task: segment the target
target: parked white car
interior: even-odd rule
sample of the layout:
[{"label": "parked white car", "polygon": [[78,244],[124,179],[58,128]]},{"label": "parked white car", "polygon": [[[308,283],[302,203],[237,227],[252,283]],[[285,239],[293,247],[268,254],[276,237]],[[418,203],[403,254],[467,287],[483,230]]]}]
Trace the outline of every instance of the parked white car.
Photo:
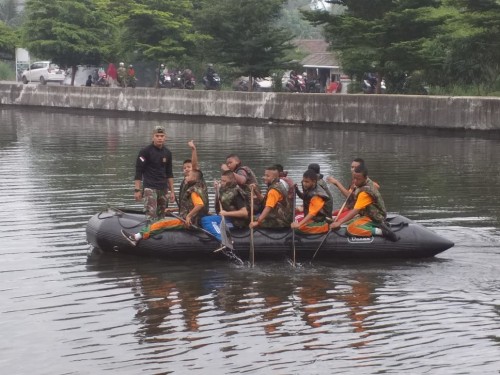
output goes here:
[{"label": "parked white car", "polygon": [[29,69],[23,71],[22,76],[22,81],[25,85],[29,82],[40,82],[41,84],[45,84],[48,82],[62,82],[65,76],[63,70],[59,68],[59,66],[48,61],[39,61],[31,64]]}]

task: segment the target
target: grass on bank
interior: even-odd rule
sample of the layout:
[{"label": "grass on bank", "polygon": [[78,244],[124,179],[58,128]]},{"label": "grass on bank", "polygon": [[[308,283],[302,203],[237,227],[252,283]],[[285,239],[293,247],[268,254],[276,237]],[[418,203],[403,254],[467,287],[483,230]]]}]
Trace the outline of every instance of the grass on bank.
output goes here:
[{"label": "grass on bank", "polygon": [[15,72],[15,64],[14,62],[10,62],[0,61],[0,80],[8,81],[12,81],[16,79]]}]

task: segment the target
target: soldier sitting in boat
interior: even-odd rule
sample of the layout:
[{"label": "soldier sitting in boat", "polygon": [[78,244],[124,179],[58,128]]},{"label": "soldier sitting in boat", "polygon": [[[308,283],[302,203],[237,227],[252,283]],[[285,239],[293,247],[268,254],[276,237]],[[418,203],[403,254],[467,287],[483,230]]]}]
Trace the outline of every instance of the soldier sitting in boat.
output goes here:
[{"label": "soldier sitting in boat", "polygon": [[227,219],[228,223],[237,228],[243,228],[248,227],[249,221],[249,213],[246,202],[246,196],[243,190],[238,186],[233,172],[228,170],[223,172],[221,178],[220,185],[216,185],[216,190],[218,193],[218,197],[216,197],[215,208],[216,212]]},{"label": "soldier sitting in boat", "polygon": [[165,230],[180,229],[194,225],[199,225],[200,219],[208,213],[208,193],[205,184],[202,183],[203,177],[201,171],[197,170],[192,170],[186,178],[186,186],[179,201],[179,216],[172,218],[165,218],[145,227],[138,233],[132,234],[122,230],[121,232],[125,238],[129,241],[132,246],[136,246],[141,239],[146,239]]},{"label": "soldier sitting in boat", "polygon": [[280,181],[288,191],[288,198],[291,200],[295,198],[295,185],[293,181],[289,176],[288,178],[288,172],[284,170],[284,169],[283,165],[279,164],[275,164],[276,168],[277,168],[279,173]]},{"label": "soldier sitting in boat", "polygon": [[257,213],[257,211],[260,206],[261,201],[257,198],[257,194],[261,195],[257,184],[257,180],[253,171],[247,166],[242,166],[240,158],[235,154],[231,154],[226,157],[226,163],[221,165],[221,171],[233,171],[237,184],[242,188],[246,195],[247,206],[249,206],[251,201],[250,192],[250,185],[253,184],[254,188],[254,209]]},{"label": "soldier sitting in boat", "polygon": [[327,232],[329,228],[329,224],[332,220],[332,215],[333,203],[326,192],[324,190],[318,183],[318,174],[313,169],[309,169],[303,174],[302,185],[304,190],[301,195],[304,202],[304,218],[299,222],[293,222],[290,227],[304,233],[323,233]]},{"label": "soldier sitting in boat", "polygon": [[[197,150],[193,140],[188,141],[188,145],[191,149],[192,153],[191,155],[191,159],[187,159],[183,161],[183,172],[184,178],[181,183],[179,189],[179,196],[178,194],[179,200],[183,196],[185,188],[187,187],[186,180],[189,174],[193,170],[199,170],[199,166],[198,159]],[[202,175],[202,179],[201,183],[205,186],[205,182]]]},{"label": "soldier sitting in boat", "polygon": [[[346,215],[349,211],[353,209],[355,201],[354,194],[351,194],[350,190],[342,185],[342,183],[330,175],[326,180],[329,183],[337,187],[342,194],[347,199],[345,207],[341,212],[335,211],[332,215],[336,216],[340,215],[338,219]],[[352,160],[350,168],[351,170],[351,176],[354,171],[354,169],[361,165],[366,166],[363,158],[356,158]],[[380,188],[379,183],[372,181],[368,176],[366,184],[379,190]]]},{"label": "soldier sitting in boat", "polygon": [[289,228],[293,220],[292,206],[291,202],[288,198],[288,191],[280,181],[279,172],[276,166],[267,167],[264,174],[264,181],[268,187],[265,197],[257,190],[255,185],[252,185],[254,191],[257,191],[257,198],[262,201],[264,206],[262,212],[258,217],[257,220],[250,223],[250,228],[254,228],[258,226],[266,228]]},{"label": "soldier sitting in boat", "polygon": [[396,241],[399,239],[393,231],[389,227],[385,221],[386,217],[386,211],[384,202],[381,195],[376,187],[367,183],[368,177],[368,171],[365,165],[360,165],[354,169],[353,175],[353,183],[356,187],[354,208],[348,214],[331,224],[331,229],[336,230],[344,223],[348,224],[347,229],[347,233],[353,236],[360,237],[370,237],[376,235],[381,235],[392,241]]}]

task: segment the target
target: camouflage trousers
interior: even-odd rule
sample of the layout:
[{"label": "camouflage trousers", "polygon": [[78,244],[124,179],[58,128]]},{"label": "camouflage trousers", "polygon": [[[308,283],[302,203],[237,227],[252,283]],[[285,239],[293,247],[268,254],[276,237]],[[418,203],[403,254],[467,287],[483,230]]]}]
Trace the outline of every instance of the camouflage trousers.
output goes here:
[{"label": "camouflage trousers", "polygon": [[167,195],[168,193],[168,189],[157,189],[145,188],[143,192],[144,211],[148,220],[153,221],[160,219],[165,217],[165,210],[168,206],[168,199]]}]

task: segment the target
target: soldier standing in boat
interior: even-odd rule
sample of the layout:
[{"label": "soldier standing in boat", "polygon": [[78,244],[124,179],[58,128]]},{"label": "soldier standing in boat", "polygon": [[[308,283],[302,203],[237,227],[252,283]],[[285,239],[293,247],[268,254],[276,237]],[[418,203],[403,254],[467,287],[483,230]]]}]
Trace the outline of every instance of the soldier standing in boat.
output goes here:
[{"label": "soldier standing in boat", "polygon": [[156,126],[153,130],[152,139],[152,143],[140,150],[136,162],[136,169],[134,185],[134,196],[136,201],[143,199],[146,217],[151,221],[157,220],[164,217],[165,210],[168,206],[168,201],[175,202],[174,182],[172,168],[172,152],[165,146],[166,136],[165,128],[161,126]]},{"label": "soldier standing in boat", "polygon": [[143,228],[137,233],[131,233],[121,230],[122,235],[127,239],[132,246],[136,246],[141,239],[147,240],[152,236],[167,230],[187,228],[199,225],[201,217],[207,215],[209,206],[208,193],[205,184],[202,183],[203,179],[201,171],[192,169],[189,173],[185,181],[186,187],[183,191],[183,193],[179,200],[179,215],[171,218],[165,218],[157,221]]}]

